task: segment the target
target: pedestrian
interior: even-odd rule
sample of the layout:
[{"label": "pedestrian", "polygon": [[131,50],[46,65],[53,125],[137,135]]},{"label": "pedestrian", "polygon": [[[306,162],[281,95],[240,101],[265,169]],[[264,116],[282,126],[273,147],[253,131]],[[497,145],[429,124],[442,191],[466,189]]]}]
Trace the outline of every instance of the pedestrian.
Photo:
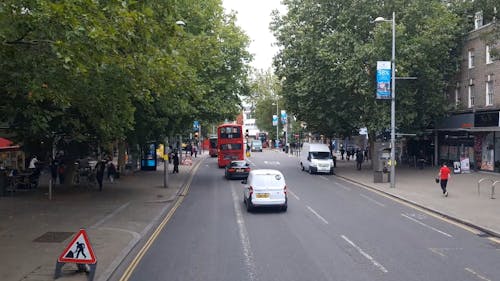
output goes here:
[{"label": "pedestrian", "polygon": [[61,185],[64,184],[65,178],[65,165],[63,161],[61,161],[58,166],[57,171],[59,179],[59,181]]},{"label": "pedestrian", "polygon": [[193,148],[193,150],[195,158],[197,157],[197,154],[198,150],[196,145],[194,145]]},{"label": "pedestrian", "polygon": [[342,146],[340,150],[341,155],[341,159],[344,160],[344,156],[345,150]]},{"label": "pedestrian", "polygon": [[107,168],[107,172],[109,181],[112,183],[114,182],[114,178],[116,178],[116,168],[113,162],[111,161],[110,161]]},{"label": "pedestrian", "polygon": [[448,198],[447,183],[451,175],[451,171],[450,170],[447,166],[445,162],[443,162],[438,174],[438,178],[440,179],[440,185],[444,196]]},{"label": "pedestrian", "polygon": [[360,150],[358,150],[356,156],[356,164],[357,170],[361,170],[361,168],[363,160],[363,152]]},{"label": "pedestrian", "polygon": [[179,157],[177,152],[175,152],[173,156],[173,165],[174,163],[173,173],[179,173]]},{"label": "pedestrian", "polygon": [[347,150],[346,153],[346,160],[349,161],[350,159],[351,154],[350,150]]},{"label": "pedestrian", "polygon": [[103,185],[104,171],[106,167],[106,164],[104,160],[99,160],[96,165],[95,167],[96,173],[96,179],[98,183],[99,187],[99,191],[102,191]]},{"label": "pedestrian", "polygon": [[34,171],[37,167],[37,163],[39,162],[36,155],[34,155],[30,161],[29,166],[28,168],[32,171]]},{"label": "pedestrian", "polygon": [[55,185],[57,180],[58,175],[58,171],[59,161],[57,157],[55,158],[53,158],[50,165],[51,176],[53,184]]}]

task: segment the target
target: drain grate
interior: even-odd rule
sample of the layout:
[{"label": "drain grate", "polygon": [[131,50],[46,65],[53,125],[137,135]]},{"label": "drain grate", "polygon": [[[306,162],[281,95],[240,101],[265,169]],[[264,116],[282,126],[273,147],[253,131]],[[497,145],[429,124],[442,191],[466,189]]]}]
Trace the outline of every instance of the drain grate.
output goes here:
[{"label": "drain grate", "polygon": [[34,242],[49,243],[59,243],[65,241],[66,239],[74,234],[74,232],[47,232],[42,235],[34,240]]}]

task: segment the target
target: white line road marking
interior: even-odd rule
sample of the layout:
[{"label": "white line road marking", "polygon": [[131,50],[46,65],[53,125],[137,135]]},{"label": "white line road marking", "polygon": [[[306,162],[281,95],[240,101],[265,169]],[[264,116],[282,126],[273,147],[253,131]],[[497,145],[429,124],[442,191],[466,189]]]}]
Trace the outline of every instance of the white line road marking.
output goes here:
[{"label": "white line road marking", "polygon": [[429,250],[436,254],[440,255],[442,257],[446,257],[446,255],[445,255],[439,251],[437,250],[439,249],[433,248],[429,248]]},{"label": "white line road marking", "polygon": [[476,277],[482,280],[488,281],[492,281],[491,280],[477,273],[471,269],[469,268],[465,268],[466,272],[467,271]]},{"label": "white line road marking", "polygon": [[257,280],[257,272],[252,251],[251,248],[247,230],[246,229],[242,213],[241,214],[241,209],[239,205],[241,201],[238,197],[234,188],[231,188],[233,200],[233,204],[236,215],[236,221],[238,226],[240,239],[242,244],[243,250],[243,254],[245,259],[245,263],[247,267],[249,278],[252,281]]},{"label": "white line road marking", "polygon": [[289,193],[299,201],[300,201],[300,199],[295,193],[290,190],[288,190]]},{"label": "white line road marking", "polygon": [[424,223],[411,217],[406,215],[407,214],[401,214],[402,216],[407,218],[419,224],[435,231],[448,237],[452,238],[453,236],[447,233],[435,228]]},{"label": "white line road marking", "polygon": [[346,237],[347,236],[342,235],[341,237],[357,250],[358,250],[358,252],[370,261],[374,265],[380,270],[385,273],[388,273],[388,270],[382,265],[375,260],[368,254],[365,252],[358,246]]},{"label": "white line road marking", "polygon": [[384,204],[379,202],[372,198],[363,194],[360,194],[361,197],[363,197],[368,200],[382,207],[386,207],[385,206]]},{"label": "white line road marking", "polygon": [[326,224],[329,224],[327,220],[325,219],[320,215],[313,209],[310,206],[306,206],[308,210],[312,212],[315,215]]},{"label": "white line road marking", "polygon": [[462,248],[429,248],[429,250],[443,257],[447,257],[444,252],[457,251],[461,251],[464,249]]},{"label": "white line road marking", "polygon": [[327,181],[330,180],[324,176],[318,176],[321,178]]},{"label": "white line road marking", "polygon": [[348,187],[338,183],[334,183],[338,186],[339,186],[345,190],[349,191],[353,190],[352,189]]}]

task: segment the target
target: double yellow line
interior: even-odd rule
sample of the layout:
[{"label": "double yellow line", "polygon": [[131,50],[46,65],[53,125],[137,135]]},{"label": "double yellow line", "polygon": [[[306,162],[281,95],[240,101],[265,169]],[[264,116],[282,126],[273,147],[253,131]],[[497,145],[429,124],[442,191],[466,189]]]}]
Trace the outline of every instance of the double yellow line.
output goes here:
[{"label": "double yellow line", "polygon": [[189,179],[182,189],[174,205],[163,220],[152,234],[128,267],[120,279],[120,281],[127,281],[131,276],[133,272],[146,253],[157,238],[160,233],[171,218],[174,214],[177,209],[181,204],[188,193],[190,186],[196,172],[203,161],[199,161],[196,165],[191,172]]}]

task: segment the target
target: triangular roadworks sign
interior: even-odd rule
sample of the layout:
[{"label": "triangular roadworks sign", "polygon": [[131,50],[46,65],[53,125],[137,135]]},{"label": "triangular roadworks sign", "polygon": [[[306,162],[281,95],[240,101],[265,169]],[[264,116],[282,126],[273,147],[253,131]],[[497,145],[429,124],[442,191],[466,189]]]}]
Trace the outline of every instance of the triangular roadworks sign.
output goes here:
[{"label": "triangular roadworks sign", "polygon": [[80,231],[75,235],[73,239],[59,257],[57,262],[66,263],[93,264],[97,263],[96,262],[96,258],[93,250],[89,241],[87,233],[84,229],[80,229]]}]

